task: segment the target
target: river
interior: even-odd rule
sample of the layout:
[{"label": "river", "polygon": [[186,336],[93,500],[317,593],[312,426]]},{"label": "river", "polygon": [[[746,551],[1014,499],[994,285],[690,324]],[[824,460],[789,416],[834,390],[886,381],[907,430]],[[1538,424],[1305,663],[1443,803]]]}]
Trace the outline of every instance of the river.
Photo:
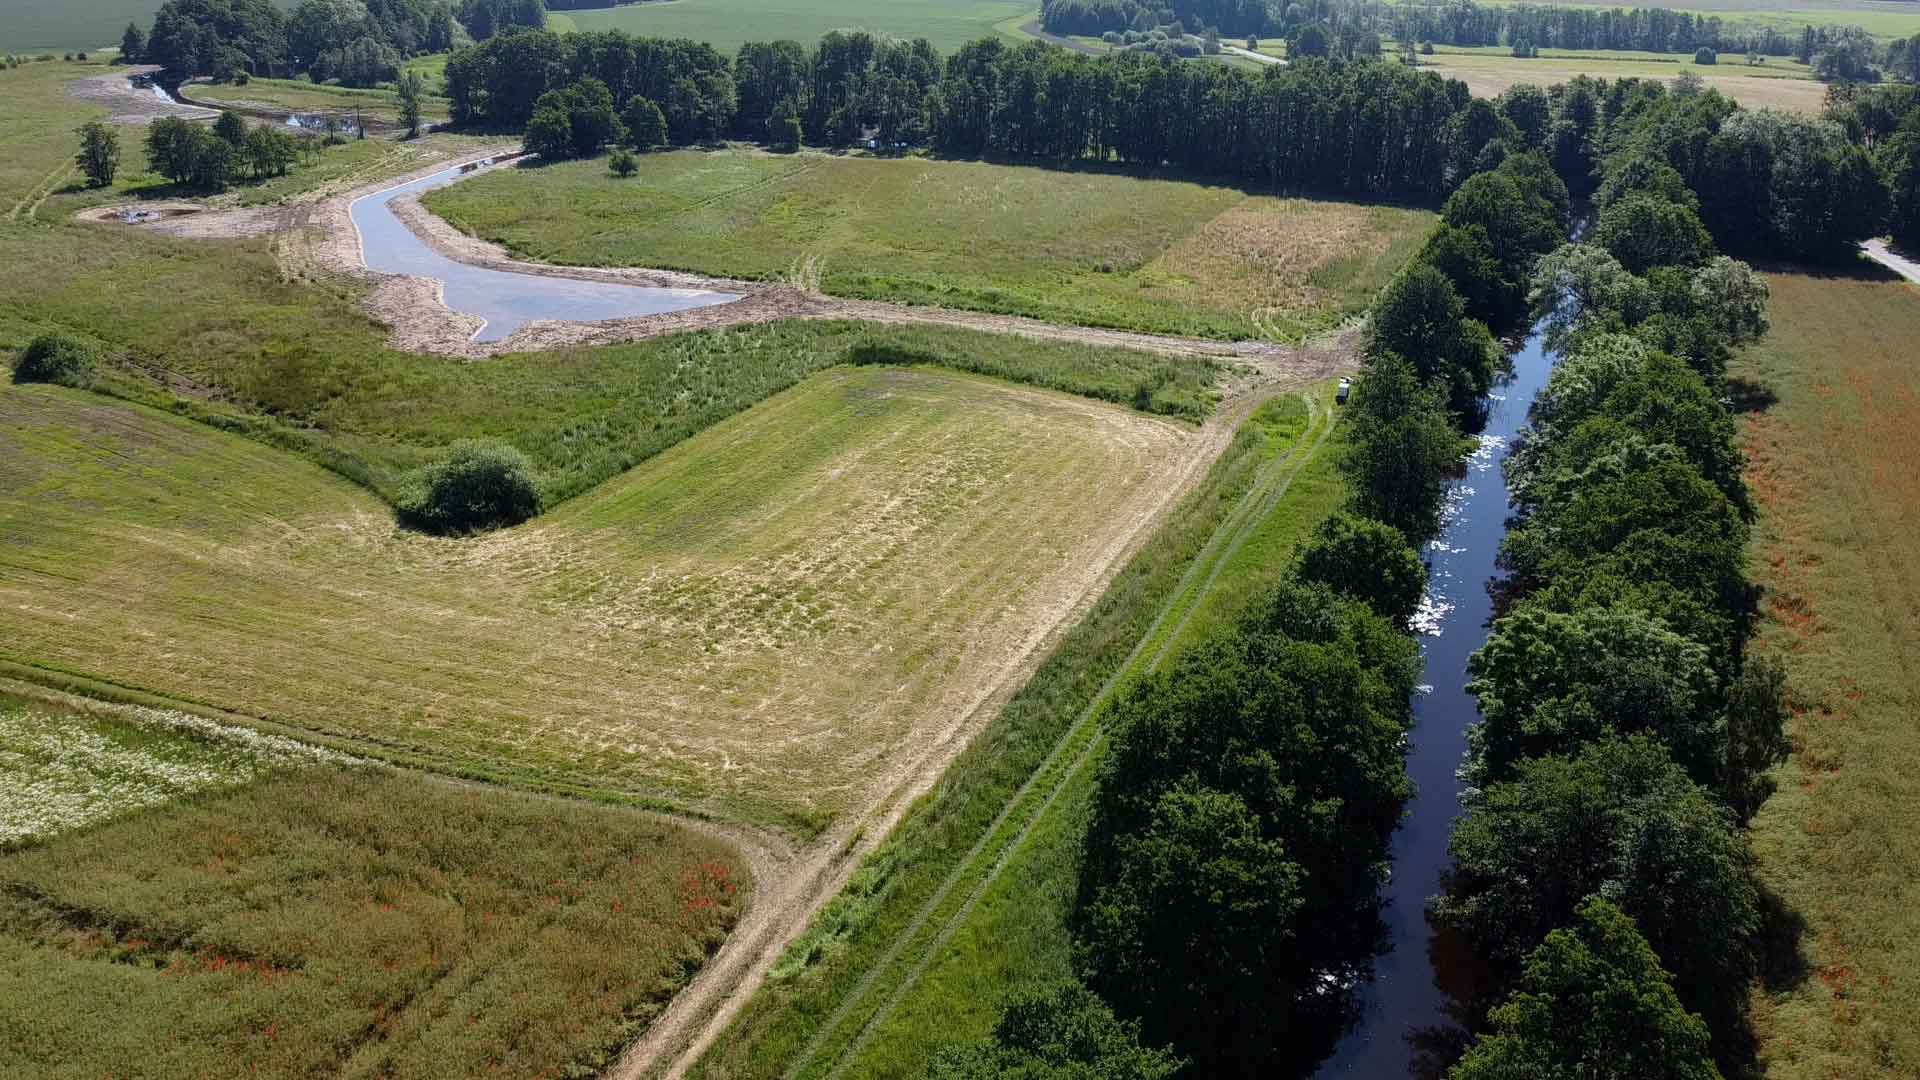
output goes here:
[{"label": "river", "polygon": [[458,165],[427,177],[368,195],[353,202],[350,213],[359,236],[365,264],[377,272],[432,278],[442,283],[444,303],[452,310],[485,320],[474,340],[484,342],[499,341],[528,323],[536,320],[595,321],[665,313],[731,302],[740,298],[737,294],[703,290],[630,286],[488,269],[457,262],[434,251],[394,215],[389,204],[395,199],[452,183],[473,170]]},{"label": "river", "polygon": [[1392,843],[1392,876],[1385,890],[1389,952],[1376,961],[1374,979],[1360,990],[1358,1021],[1319,1070],[1318,1077],[1398,1078],[1414,1075],[1419,1049],[1409,1037],[1423,1031],[1449,1027],[1448,996],[1437,984],[1432,952],[1435,937],[1424,915],[1427,899],[1440,891],[1441,875],[1449,864],[1447,845],[1453,822],[1461,810],[1457,772],[1467,748],[1466,731],[1479,718],[1475,702],[1465,691],[1467,658],[1484,642],[1492,607],[1487,585],[1496,578],[1495,562],[1511,508],[1501,466],[1554,362],[1537,330],[1511,358],[1511,369],[1492,389],[1487,422],[1464,477],[1450,487],[1443,527],[1428,546],[1429,592],[1416,622],[1424,662],[1423,687],[1416,698],[1406,767],[1418,790]]}]

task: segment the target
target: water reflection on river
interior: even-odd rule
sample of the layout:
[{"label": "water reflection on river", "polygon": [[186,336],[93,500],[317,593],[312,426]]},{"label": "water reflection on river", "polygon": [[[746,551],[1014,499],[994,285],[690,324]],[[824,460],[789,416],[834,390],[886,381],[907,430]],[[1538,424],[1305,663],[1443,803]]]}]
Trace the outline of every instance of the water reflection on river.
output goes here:
[{"label": "water reflection on river", "polygon": [[1430,589],[1415,620],[1424,659],[1423,685],[1415,703],[1407,766],[1418,791],[1392,843],[1393,877],[1383,891],[1389,951],[1376,962],[1374,979],[1360,989],[1358,1022],[1319,1071],[1319,1077],[1397,1078],[1420,1074],[1420,1047],[1451,1025],[1448,996],[1437,983],[1434,934],[1425,917],[1426,900],[1439,891],[1451,827],[1460,810],[1460,787],[1456,775],[1466,749],[1466,731],[1479,718],[1473,699],[1465,691],[1467,658],[1483,643],[1492,608],[1487,586],[1495,577],[1495,561],[1510,509],[1502,465],[1526,420],[1528,409],[1550,374],[1553,359],[1536,333],[1512,359],[1512,370],[1494,386],[1485,427],[1463,477],[1449,489],[1443,528],[1428,546]]}]

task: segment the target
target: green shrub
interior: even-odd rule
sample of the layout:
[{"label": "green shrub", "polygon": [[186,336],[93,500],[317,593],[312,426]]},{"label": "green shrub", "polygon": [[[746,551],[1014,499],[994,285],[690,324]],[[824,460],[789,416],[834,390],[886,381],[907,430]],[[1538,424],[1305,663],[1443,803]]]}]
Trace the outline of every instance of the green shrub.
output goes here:
[{"label": "green shrub", "polygon": [[89,342],[66,334],[52,333],[36,337],[23,352],[14,369],[13,378],[16,383],[43,382],[85,389],[91,385],[97,361],[97,352]]},{"label": "green shrub", "polygon": [[530,462],[518,449],[497,440],[481,440],[455,442],[444,457],[424,467],[417,475],[412,490],[402,497],[399,508],[404,521],[422,530],[445,533],[468,532],[521,523],[537,513],[541,501]]}]

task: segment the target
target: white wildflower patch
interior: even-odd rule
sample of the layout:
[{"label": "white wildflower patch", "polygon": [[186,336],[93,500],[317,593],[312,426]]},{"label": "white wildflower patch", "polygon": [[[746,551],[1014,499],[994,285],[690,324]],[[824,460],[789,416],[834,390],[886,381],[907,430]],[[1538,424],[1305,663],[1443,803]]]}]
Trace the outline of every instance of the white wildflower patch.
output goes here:
[{"label": "white wildflower patch", "polygon": [[286,738],[227,726],[184,713],[146,708],[128,709],[113,720],[0,704],[0,848],[50,835],[173,800],[191,792],[244,784],[272,770],[298,765],[347,761],[346,756]]}]

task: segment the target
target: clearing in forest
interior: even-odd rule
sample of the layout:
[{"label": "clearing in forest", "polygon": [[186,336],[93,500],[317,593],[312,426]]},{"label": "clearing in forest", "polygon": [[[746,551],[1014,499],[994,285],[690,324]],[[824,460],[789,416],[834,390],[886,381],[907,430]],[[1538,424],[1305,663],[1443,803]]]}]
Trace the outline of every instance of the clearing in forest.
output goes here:
[{"label": "clearing in forest", "polygon": [[633,180],[613,179],[601,161],[505,169],[431,193],[422,201],[460,228],[534,260],[580,266],[642,266],[753,280],[789,280],[834,295],[1021,315],[1049,321],[1201,337],[1299,339],[1360,311],[1418,246],[1433,218],[1429,212],[1401,207],[1254,195],[1233,187],[1099,171],[1066,171],[999,164],[737,151],[647,154]]},{"label": "clearing in forest", "polygon": [[1773,333],[1733,364],[1734,385],[1763,407],[1749,414],[1745,434],[1749,473],[1761,512],[1754,545],[1754,576],[1764,588],[1758,650],[1786,662],[1791,686],[1793,757],[1777,771],[1780,788],[1752,823],[1762,879],[1806,924],[1797,949],[1807,965],[1776,964],[1755,1004],[1763,1064],[1770,1078],[1911,1077],[1920,1068],[1920,918],[1914,890],[1920,874],[1920,732],[1914,722],[1920,694],[1920,534],[1920,379],[1912,344],[1920,338],[1920,288],[1863,268],[1856,277],[1787,273],[1771,274]]},{"label": "clearing in forest", "polygon": [[1057,393],[925,369],[834,368],[678,444],[528,526],[466,540],[399,532],[389,510],[363,491],[260,445],[145,409],[42,386],[0,388],[0,641],[0,658],[293,726],[397,759],[565,789],[588,788],[810,832],[884,782],[905,748],[944,739],[1075,607],[1175,486],[1198,439],[1189,426]]}]

